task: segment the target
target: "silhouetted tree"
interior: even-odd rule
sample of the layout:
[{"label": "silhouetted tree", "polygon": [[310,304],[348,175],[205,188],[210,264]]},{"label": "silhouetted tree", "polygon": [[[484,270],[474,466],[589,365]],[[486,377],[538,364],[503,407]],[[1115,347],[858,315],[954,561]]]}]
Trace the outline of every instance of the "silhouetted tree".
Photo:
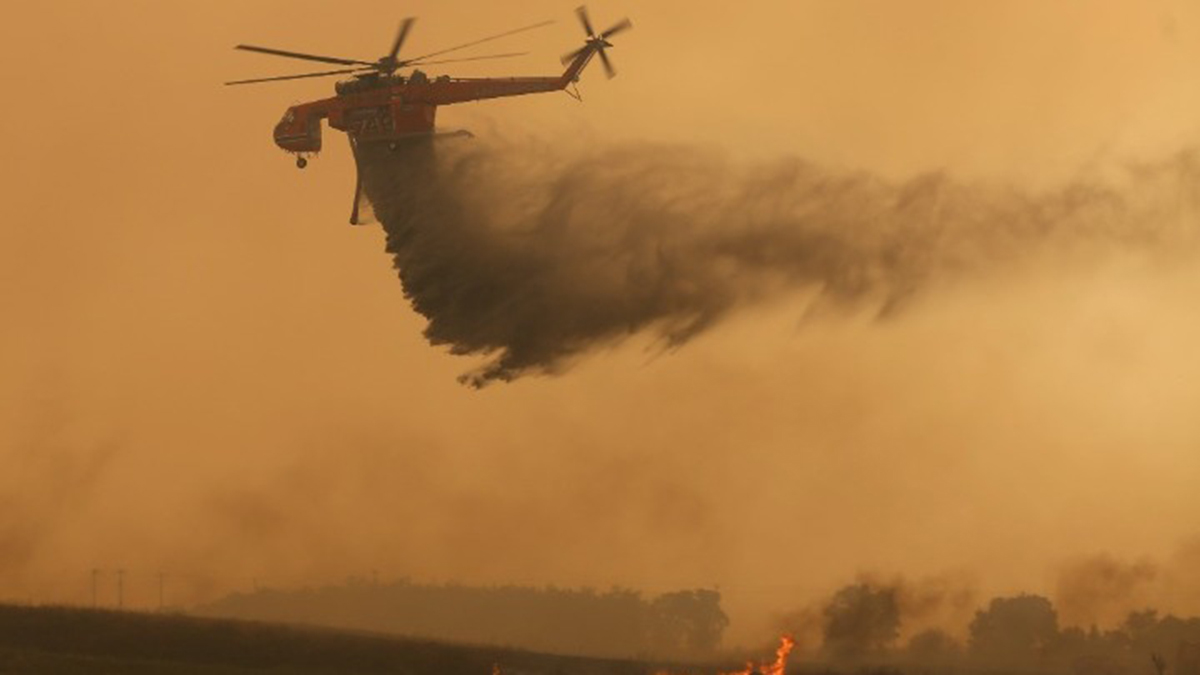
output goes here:
[{"label": "silhouetted tree", "polygon": [[1152,609],[1140,611],[1133,611],[1128,614],[1121,627],[1131,646],[1143,646],[1151,639],[1159,623],[1157,611]]},{"label": "silhouetted tree", "polygon": [[969,626],[970,638],[969,643],[971,654],[991,665],[1013,666],[1030,664],[1042,658],[1058,637],[1057,615],[1050,601],[1044,597],[1032,595],[1021,595],[1013,597],[994,598],[986,610],[978,611]]},{"label": "silhouetted tree", "polygon": [[710,654],[719,646],[724,631],[730,621],[720,606],[720,593],[713,590],[696,589],[667,593],[659,596],[653,600],[650,607],[651,621],[650,638],[653,648],[671,653],[686,653],[694,656]]},{"label": "silhouetted tree", "polygon": [[823,649],[829,657],[840,660],[859,660],[863,658],[878,655],[891,646],[899,634],[900,613],[894,588],[877,588],[864,583],[845,587],[837,592],[823,611],[824,621]]},{"label": "silhouetted tree", "polygon": [[927,664],[945,664],[961,657],[961,648],[958,642],[944,631],[937,629],[930,629],[918,633],[911,637],[906,645],[904,654],[907,660],[914,663]]}]

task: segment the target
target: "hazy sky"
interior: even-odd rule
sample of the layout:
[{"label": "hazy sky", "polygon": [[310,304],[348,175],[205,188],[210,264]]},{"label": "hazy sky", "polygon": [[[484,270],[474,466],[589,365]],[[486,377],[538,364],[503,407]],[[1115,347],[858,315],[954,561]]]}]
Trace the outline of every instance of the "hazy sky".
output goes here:
[{"label": "hazy sky", "polygon": [[[776,615],[865,573],[952,578],[987,591],[1053,591],[1062,566],[1095,553],[1171,564],[1200,532],[1200,325],[1196,255],[1123,254],[1038,259],[935,291],[885,322],[857,312],[802,321],[801,299],[788,293],[743,312],[682,350],[664,355],[640,339],[588,357],[567,374],[470,391],[454,378],[477,363],[428,346],[390,266],[379,228],[345,226],[355,181],[342,134],[327,132],[325,152],[302,173],[271,142],[271,128],[289,104],[330,95],[332,82],[315,80],[226,89],[223,80],[306,71],[304,64],[231,50],[239,41],[365,59],[383,54],[403,13],[421,17],[405,50],[412,55],[551,17],[558,24],[498,45],[532,51],[528,57],[454,69],[460,75],[550,74],[582,38],[569,2],[119,2],[26,2],[0,22],[7,106],[0,148],[0,597],[85,602],[90,568],[130,569],[130,603],[156,603],[153,575],[167,573],[169,599],[182,604],[258,583],[293,586],[379,572],[382,577],[660,589],[720,585],[734,613],[734,637],[754,640]],[[765,0],[677,3],[593,2],[598,25],[629,14],[637,29],[617,39],[618,79],[587,72],[582,105],[559,93],[442,109],[439,124],[581,148],[641,139],[705,146],[747,162],[791,157],[897,180],[940,169],[960,180],[1043,187],[1192,149],[1200,132],[1200,3],[1162,0]],[[1156,594],[1200,612],[1200,585],[1168,575]]]}]

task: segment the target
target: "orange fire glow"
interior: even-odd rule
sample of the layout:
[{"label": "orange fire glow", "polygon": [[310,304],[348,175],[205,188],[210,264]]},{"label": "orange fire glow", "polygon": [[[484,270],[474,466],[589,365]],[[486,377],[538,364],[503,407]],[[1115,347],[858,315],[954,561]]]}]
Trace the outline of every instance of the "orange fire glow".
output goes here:
[{"label": "orange fire glow", "polygon": [[787,659],[795,644],[794,638],[789,635],[783,635],[780,639],[780,644],[776,651],[775,662],[756,664],[752,661],[747,663],[744,669],[727,673],[723,673],[720,675],[750,675],[755,672],[764,675],[784,675]]},{"label": "orange fire glow", "polygon": [[[795,645],[794,637],[785,634],[781,636],[779,646],[776,650],[774,662],[768,663],[756,663],[752,661],[747,662],[745,668],[740,670],[719,673],[719,675],[785,675],[785,668],[788,657]],[[672,675],[667,671],[658,671],[653,675]]]}]

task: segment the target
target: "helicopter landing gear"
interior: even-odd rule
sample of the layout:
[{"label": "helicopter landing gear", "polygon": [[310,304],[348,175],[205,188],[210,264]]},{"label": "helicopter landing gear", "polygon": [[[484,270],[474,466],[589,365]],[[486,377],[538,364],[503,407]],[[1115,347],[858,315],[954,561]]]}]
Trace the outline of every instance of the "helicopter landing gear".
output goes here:
[{"label": "helicopter landing gear", "polygon": [[307,159],[303,157],[297,157],[296,164],[297,168],[302,169],[306,167],[308,163]]}]

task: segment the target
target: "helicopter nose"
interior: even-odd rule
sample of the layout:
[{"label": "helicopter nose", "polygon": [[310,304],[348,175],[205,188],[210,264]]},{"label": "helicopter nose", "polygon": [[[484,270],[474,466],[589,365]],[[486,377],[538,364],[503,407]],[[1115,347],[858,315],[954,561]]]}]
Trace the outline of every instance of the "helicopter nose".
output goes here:
[{"label": "helicopter nose", "polygon": [[281,148],[291,152],[318,152],[321,146],[321,138],[319,120],[290,119],[286,117],[275,126],[273,133],[274,142]]}]

